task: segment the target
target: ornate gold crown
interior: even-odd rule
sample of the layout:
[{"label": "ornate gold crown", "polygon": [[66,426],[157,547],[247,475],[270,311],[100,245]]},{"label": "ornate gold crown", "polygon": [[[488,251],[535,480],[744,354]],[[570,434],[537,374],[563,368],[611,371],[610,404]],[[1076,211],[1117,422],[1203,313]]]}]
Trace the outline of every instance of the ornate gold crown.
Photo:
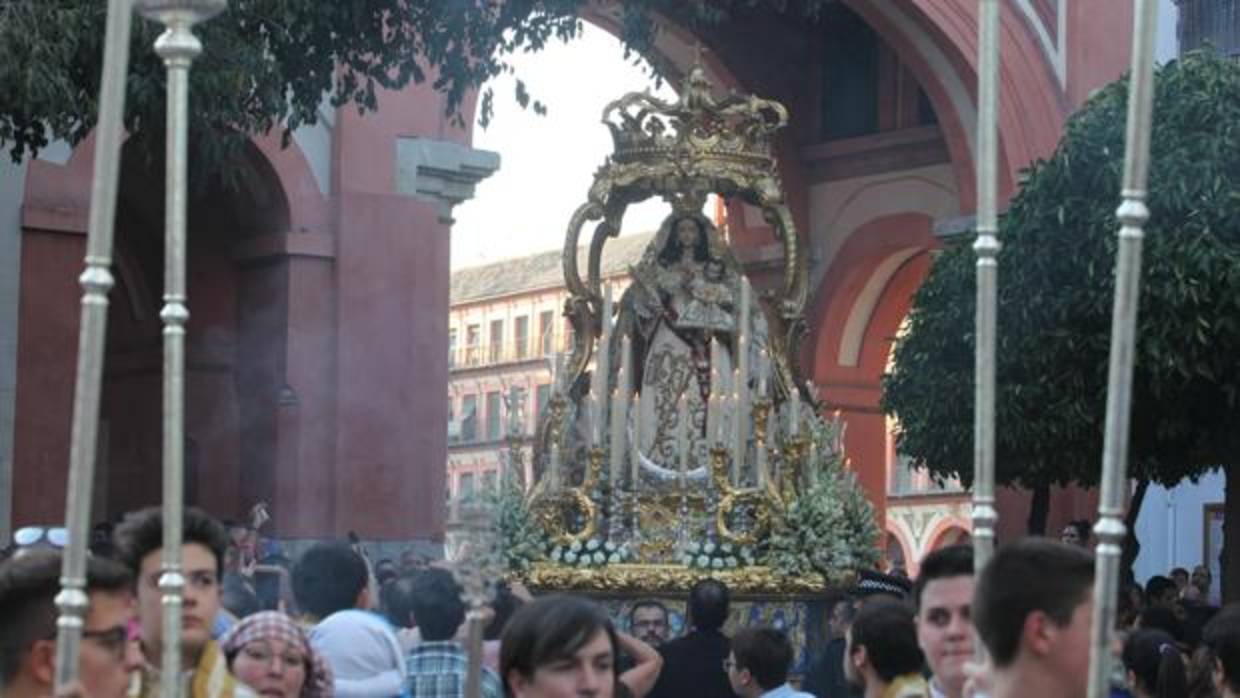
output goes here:
[{"label": "ornate gold crown", "polygon": [[787,124],[787,109],[779,102],[733,93],[718,99],[713,94],[713,85],[700,64],[696,63],[685,77],[678,102],[670,103],[646,93],[630,93],[611,103],[604,110],[603,121],[611,131],[615,148],[608,165],[612,167],[639,166],[685,176],[720,174],[731,171],[771,172],[775,163],[772,153],[772,134]]}]

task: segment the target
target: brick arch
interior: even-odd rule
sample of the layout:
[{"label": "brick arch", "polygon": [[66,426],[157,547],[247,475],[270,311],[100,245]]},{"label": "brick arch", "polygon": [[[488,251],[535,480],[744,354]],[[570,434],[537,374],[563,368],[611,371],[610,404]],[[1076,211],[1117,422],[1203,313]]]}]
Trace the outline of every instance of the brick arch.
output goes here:
[{"label": "brick arch", "polygon": [[[72,150],[63,165],[39,159],[32,159],[27,172],[23,208],[26,212],[23,226],[83,233],[87,232],[87,219],[90,201],[96,139],[93,131]],[[258,174],[269,181],[286,211],[276,217],[291,230],[310,230],[327,231],[330,220],[326,197],[320,193],[306,157],[294,140],[283,148],[279,134],[273,132],[250,139],[250,152],[245,154]]]},{"label": "brick arch", "polygon": [[[13,521],[17,523],[44,522],[62,518],[69,457],[69,431],[73,400],[73,368],[77,359],[78,316],[81,291],[75,281],[82,271],[89,213],[96,138],[94,132],[71,150],[62,162],[34,159],[28,164],[22,208],[22,248],[17,366],[18,379],[13,464]],[[149,261],[136,256],[137,248],[128,244],[118,232],[113,251],[118,277],[111,300],[114,309],[126,309],[140,320],[155,322],[161,285],[139,283],[142,270],[151,268]],[[247,155],[270,196],[271,215],[255,219],[264,225],[288,227],[287,181],[296,179],[301,155],[292,146],[272,160],[257,142]],[[203,314],[191,291],[191,322],[200,322],[211,314]],[[152,240],[157,239],[163,221],[153,220]],[[142,187],[141,181],[129,179],[130,187]],[[191,265],[191,286],[195,282]]]},{"label": "brick arch", "polygon": [[971,536],[971,523],[959,515],[949,515],[939,520],[926,538],[926,544],[923,553],[927,554],[941,547],[948,535],[954,532],[958,532]]},{"label": "brick arch", "polygon": [[882,553],[885,557],[888,549],[887,541],[893,539],[897,542],[902,551],[906,571],[911,575],[915,575],[917,565],[920,559],[915,541],[910,537],[910,533],[905,528],[889,518],[884,517],[886,522],[882,529],[887,535],[883,537]]},{"label": "brick arch", "polygon": [[[877,351],[874,343],[875,335],[894,330],[907,312],[909,298],[893,298],[892,287],[897,278],[908,276],[907,267],[927,267],[924,253],[940,246],[931,229],[932,221],[925,213],[905,212],[873,218],[854,229],[835,257],[814,300],[811,313],[811,365],[816,381],[877,379],[885,366],[887,351]],[[845,341],[855,343],[858,330],[864,333],[859,339],[860,350],[856,361],[841,362],[841,345]],[[865,319],[863,329],[855,327],[859,316]],[[914,274],[918,284],[925,274]]]}]

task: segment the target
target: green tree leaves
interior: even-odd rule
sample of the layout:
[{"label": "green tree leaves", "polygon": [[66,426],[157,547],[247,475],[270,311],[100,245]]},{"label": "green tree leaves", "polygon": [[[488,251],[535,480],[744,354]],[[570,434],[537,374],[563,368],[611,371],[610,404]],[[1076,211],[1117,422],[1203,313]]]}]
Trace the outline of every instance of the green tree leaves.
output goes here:
[{"label": "green tree leaves", "polygon": [[[1238,444],[1240,365],[1240,222],[1240,65],[1201,50],[1159,69],[1157,73],[1149,193],[1135,375],[1130,457],[1132,476],[1170,485],[1229,461]],[[1093,486],[1099,479],[1118,222],[1115,218],[1123,162],[1127,83],[1124,79],[1102,89],[1070,121],[1052,158],[1034,163],[1001,223],[996,419],[998,482],[1028,486],[1073,482]],[[914,299],[906,335],[896,345],[893,372],[884,379],[883,409],[901,420],[898,448],[940,475],[959,475],[967,484],[972,476],[975,257],[965,244],[944,251]]]}]

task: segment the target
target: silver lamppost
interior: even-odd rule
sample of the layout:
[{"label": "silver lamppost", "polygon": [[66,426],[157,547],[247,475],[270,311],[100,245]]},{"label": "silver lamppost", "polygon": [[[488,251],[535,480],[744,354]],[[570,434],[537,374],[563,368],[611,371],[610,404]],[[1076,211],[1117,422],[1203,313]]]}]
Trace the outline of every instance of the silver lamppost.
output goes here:
[{"label": "silver lamppost", "polygon": [[96,128],[92,186],[85,260],[86,268],[78,280],[84,291],[81,301],[79,339],[70,450],[69,482],[66,497],[66,520],[69,536],[62,560],[61,591],[55,599],[59,611],[56,659],[56,691],[59,696],[78,679],[78,654],[88,603],[85,574],[97,441],[97,435],[108,306],[108,293],[115,282],[110,271],[123,123],[125,90],[132,17],[132,0],[109,0],[103,59],[98,124]]},{"label": "silver lamppost", "polygon": [[994,528],[997,518],[994,502],[995,435],[995,376],[997,277],[997,256],[1001,246],[997,238],[997,188],[998,146],[997,127],[998,77],[1000,65],[999,43],[1000,7],[999,0],[980,0],[979,27],[977,168],[977,238],[973,246],[977,256],[974,477],[972,506],[974,565],[979,573],[991,556],[994,546]]},{"label": "silver lamppost", "polygon": [[195,57],[201,53],[202,45],[192,31],[194,26],[225,9],[227,0],[138,0],[137,7],[143,15],[164,25],[165,30],[154,43],[156,53],[163,59],[167,74],[167,98],[165,178],[165,276],[164,305],[160,315],[163,325],[163,572],[158,583],[162,593],[162,630],[161,695],[171,697],[180,694],[180,648],[182,601],[184,578],[181,572],[183,503],[185,326],[188,320],[186,284],[186,242],[188,107],[189,69]]},{"label": "silver lamppost", "polygon": [[1153,0],[1138,0],[1135,7],[1128,104],[1125,159],[1122,187],[1122,202],[1116,213],[1120,223],[1111,340],[1099,520],[1094,529],[1097,538],[1089,688],[1089,698],[1102,698],[1108,694],[1111,656],[1111,640],[1125,527],[1123,521],[1127,479],[1127,464],[1136,327],[1139,297],[1143,226],[1150,216],[1146,204],[1153,93],[1153,56],[1158,4]]}]

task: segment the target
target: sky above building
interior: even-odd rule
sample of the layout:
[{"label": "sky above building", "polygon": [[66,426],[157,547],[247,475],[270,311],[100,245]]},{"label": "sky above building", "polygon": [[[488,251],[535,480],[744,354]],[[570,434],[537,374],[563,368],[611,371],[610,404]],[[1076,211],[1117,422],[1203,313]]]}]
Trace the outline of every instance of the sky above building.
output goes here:
[{"label": "sky above building", "polygon": [[[517,78],[508,74],[487,84],[495,90],[495,115],[487,129],[475,128],[474,147],[501,153],[501,169],[478,185],[474,199],[455,207],[451,246],[451,266],[453,270],[552,249],[562,245],[570,216],[585,200],[594,175],[612,149],[610,133],[600,120],[605,105],[626,93],[649,89],[661,98],[675,100],[675,91],[665,83],[657,87],[648,70],[624,57],[622,44],[610,33],[584,22],[582,34],[568,44],[555,42],[538,52],[514,57],[515,72],[535,98],[548,105],[546,116],[521,108],[514,98]],[[627,209],[621,234],[653,231],[670,210],[662,201],[649,201]]]}]

